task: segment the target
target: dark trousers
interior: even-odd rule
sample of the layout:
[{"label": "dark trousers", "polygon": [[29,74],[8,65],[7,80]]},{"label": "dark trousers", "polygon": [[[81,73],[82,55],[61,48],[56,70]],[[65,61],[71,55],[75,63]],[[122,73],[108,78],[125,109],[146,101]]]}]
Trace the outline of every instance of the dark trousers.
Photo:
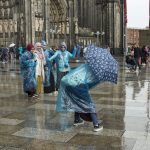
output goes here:
[{"label": "dark trousers", "polygon": [[[90,113],[90,116],[92,120],[94,126],[98,124],[98,122],[97,118],[96,113]],[[75,112],[74,116],[75,114],[75,122],[81,121],[80,120],[80,113],[76,112]]]},{"label": "dark trousers", "polygon": [[50,86],[44,87],[44,93],[50,93],[55,91],[55,81],[53,73],[51,71],[50,76],[50,80],[49,78],[50,82]]},{"label": "dark trousers", "polygon": [[60,85],[61,79],[69,72],[67,71],[65,72],[59,72],[57,76],[58,80],[57,78],[56,88],[56,91],[58,91]]},{"label": "dark trousers", "polygon": [[140,58],[135,58],[135,64],[136,62],[135,67],[135,71],[137,67],[138,66],[141,71],[141,63],[139,62],[140,60]]},{"label": "dark trousers", "polygon": [[36,92],[36,90],[32,90],[30,91],[26,91],[26,92],[28,95],[28,97],[32,97]]}]

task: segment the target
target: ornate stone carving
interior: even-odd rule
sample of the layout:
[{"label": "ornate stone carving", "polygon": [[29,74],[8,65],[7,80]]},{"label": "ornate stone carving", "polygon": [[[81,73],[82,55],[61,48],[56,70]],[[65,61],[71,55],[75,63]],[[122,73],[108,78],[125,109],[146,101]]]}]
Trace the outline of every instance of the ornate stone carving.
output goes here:
[{"label": "ornate stone carving", "polygon": [[61,29],[61,33],[64,34],[65,34],[65,24],[66,23],[62,22]]},{"label": "ornate stone carving", "polygon": [[66,34],[69,34],[70,28],[69,30],[70,25],[69,24],[69,20],[67,18],[66,27]]},{"label": "ornate stone carving", "polygon": [[17,33],[17,21],[14,21],[13,28],[15,33],[16,31]]},{"label": "ornate stone carving", "polygon": [[10,20],[9,22],[9,26],[10,32],[13,32],[13,20]]},{"label": "ornate stone carving", "polygon": [[41,18],[39,22],[40,31],[44,30],[43,29],[43,20]]},{"label": "ornate stone carving", "polygon": [[6,19],[4,22],[4,31],[7,32],[8,32],[8,21]]},{"label": "ornate stone carving", "polygon": [[43,3],[42,2],[44,1],[40,0],[37,0],[34,5],[35,12],[35,16],[41,18],[43,15]]},{"label": "ornate stone carving", "polygon": [[5,19],[9,19],[9,14],[8,9],[5,9],[4,13],[4,17]]},{"label": "ornate stone carving", "polygon": [[9,13],[9,18],[12,19],[13,17],[13,11],[11,7]]},{"label": "ornate stone carving", "polygon": [[39,19],[35,19],[35,31],[39,31]]},{"label": "ornate stone carving", "polygon": [[1,20],[0,22],[0,33],[2,33],[2,31],[3,27],[1,26],[3,26]]}]

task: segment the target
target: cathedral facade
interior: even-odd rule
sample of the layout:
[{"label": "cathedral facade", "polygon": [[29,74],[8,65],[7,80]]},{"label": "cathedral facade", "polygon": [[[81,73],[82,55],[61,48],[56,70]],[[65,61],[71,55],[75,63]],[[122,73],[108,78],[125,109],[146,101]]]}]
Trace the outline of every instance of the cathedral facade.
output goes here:
[{"label": "cathedral facade", "polygon": [[109,45],[113,50],[123,48],[124,36],[123,0],[0,0],[0,46],[7,46],[13,42],[18,46],[24,46],[29,43],[34,43],[42,40],[46,40],[49,46],[58,45],[62,41],[66,41],[69,46],[71,46],[77,42],[84,45],[89,44],[94,42],[101,46]]}]

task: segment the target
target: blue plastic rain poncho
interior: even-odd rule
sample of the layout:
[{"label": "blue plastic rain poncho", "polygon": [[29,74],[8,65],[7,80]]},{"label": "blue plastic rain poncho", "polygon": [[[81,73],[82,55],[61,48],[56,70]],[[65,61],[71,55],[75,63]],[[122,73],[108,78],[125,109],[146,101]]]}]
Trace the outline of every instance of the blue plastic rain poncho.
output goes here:
[{"label": "blue plastic rain poncho", "polygon": [[[91,47],[88,47],[87,52],[85,56],[87,62],[84,64],[71,71],[67,75],[62,78],[58,95],[57,100],[56,111],[61,112],[65,112],[69,111],[83,113],[96,113],[95,106],[89,92],[89,90],[98,84],[104,82],[104,81],[108,81],[116,83],[117,79],[118,70],[118,66],[116,61],[113,58],[107,51],[103,49],[101,51],[98,47],[97,51]],[[101,63],[104,60],[100,57],[104,57],[105,55],[105,64]],[[107,72],[110,67],[112,68],[110,72],[108,72],[109,75],[107,76]],[[98,55],[99,59],[95,57]],[[88,56],[89,49],[90,51],[89,55]],[[107,64],[107,67],[103,66]],[[105,67],[105,70],[101,69]],[[102,75],[99,74],[100,71]],[[90,61],[91,62],[93,63],[91,65]],[[105,77],[106,74],[106,79]]]},{"label": "blue plastic rain poncho", "polygon": [[76,57],[77,55],[77,59],[80,59],[81,47],[78,43],[76,46],[77,52]]},{"label": "blue plastic rain poncho", "polygon": [[45,79],[44,83],[44,87],[49,87],[51,85],[50,80],[50,76],[52,72],[53,74],[52,64],[49,60],[49,58],[50,58],[55,54],[51,52],[53,51],[47,49],[44,51],[45,61],[46,59],[46,64],[44,65]]},{"label": "blue plastic rain poncho", "polygon": [[18,48],[18,53],[20,57],[22,56],[23,52],[23,48],[21,47]]},{"label": "blue plastic rain poncho", "polygon": [[73,58],[71,59],[75,58],[76,52],[75,48],[72,55],[69,51],[65,50],[64,52],[60,50],[56,51],[54,55],[48,60],[51,61],[55,59],[57,64],[58,70],[60,72],[65,72],[70,71],[69,59]]},{"label": "blue plastic rain poncho", "polygon": [[57,69],[57,80],[56,89],[58,89],[60,84],[61,79],[64,75],[70,71],[69,59],[71,59],[75,58],[76,52],[76,48],[73,49],[73,53],[71,54],[68,50],[67,52],[67,47],[65,43],[66,42],[62,42],[61,44],[61,48],[63,45],[65,48],[65,50],[63,51],[59,50],[55,52],[55,54],[48,60],[50,61],[55,60]]},{"label": "blue plastic rain poncho", "polygon": [[93,102],[89,93],[89,89],[98,84],[99,82],[95,77],[91,70],[88,66],[87,64],[84,64],[71,71],[67,75],[62,78],[58,95],[57,100],[57,104],[56,111],[61,112],[65,112],[67,111],[78,112],[95,113],[95,106]]},{"label": "blue plastic rain poncho", "polygon": [[36,62],[34,60],[34,55],[29,51],[27,51],[24,53],[23,54],[20,61],[21,68],[21,72],[23,77],[23,84],[24,92],[26,92],[35,91],[36,89],[36,85],[35,72]]}]

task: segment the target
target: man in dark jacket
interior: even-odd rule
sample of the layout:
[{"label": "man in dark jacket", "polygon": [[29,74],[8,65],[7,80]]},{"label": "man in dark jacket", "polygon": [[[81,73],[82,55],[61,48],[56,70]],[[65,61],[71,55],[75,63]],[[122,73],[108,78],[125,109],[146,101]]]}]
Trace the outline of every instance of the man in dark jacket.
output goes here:
[{"label": "man in dark jacket", "polygon": [[138,47],[140,46],[136,46],[134,49],[134,56],[136,64],[135,69],[135,71],[138,65],[139,69],[140,71],[141,69],[141,64],[142,50]]}]

